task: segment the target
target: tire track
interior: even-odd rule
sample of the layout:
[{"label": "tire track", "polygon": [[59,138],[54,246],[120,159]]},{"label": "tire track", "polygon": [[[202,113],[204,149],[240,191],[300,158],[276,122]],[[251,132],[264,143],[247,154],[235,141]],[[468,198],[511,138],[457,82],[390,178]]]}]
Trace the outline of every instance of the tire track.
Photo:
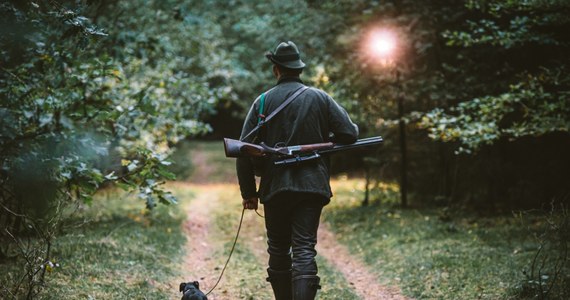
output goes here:
[{"label": "tire track", "polygon": [[[205,293],[213,287],[217,280],[221,269],[219,260],[214,258],[213,254],[218,249],[223,247],[221,243],[217,242],[212,231],[213,224],[211,216],[217,205],[220,191],[225,186],[215,185],[192,185],[191,184],[176,184],[180,188],[190,189],[196,192],[196,197],[188,204],[184,208],[187,214],[187,219],[183,224],[183,230],[187,238],[185,249],[186,253],[181,264],[185,268],[179,282],[199,281],[201,290]],[[218,295],[214,292],[207,297],[212,300],[233,300],[230,298]],[[178,298],[172,298],[177,299],[182,296],[179,292]]]},{"label": "tire track", "polygon": [[405,300],[410,298],[404,297],[398,289],[394,287],[390,287],[379,284],[377,278],[362,262],[358,260],[350,253],[346,247],[340,244],[326,223],[321,222],[318,233],[317,252],[322,256],[347,279],[359,297],[364,300]]}]

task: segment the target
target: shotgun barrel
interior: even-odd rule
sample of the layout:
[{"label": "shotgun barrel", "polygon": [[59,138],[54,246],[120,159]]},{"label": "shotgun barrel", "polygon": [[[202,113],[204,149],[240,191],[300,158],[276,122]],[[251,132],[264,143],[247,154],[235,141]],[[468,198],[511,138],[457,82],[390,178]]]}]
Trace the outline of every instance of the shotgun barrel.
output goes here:
[{"label": "shotgun barrel", "polygon": [[377,136],[358,140],[354,143],[350,144],[336,144],[331,148],[327,148],[319,149],[303,154],[296,155],[292,157],[286,157],[282,159],[278,160],[273,163],[276,165],[283,165],[292,164],[315,159],[321,157],[321,154],[331,153],[339,151],[344,151],[352,149],[370,146],[377,145],[383,142],[383,138],[381,136]]},{"label": "shotgun barrel", "polygon": [[350,150],[350,149],[363,147],[377,145],[383,142],[383,138],[380,136],[376,136],[374,137],[365,138],[357,140],[355,143],[349,144],[335,144],[333,148],[328,149],[324,149],[317,152],[321,154],[322,154],[340,151]]}]

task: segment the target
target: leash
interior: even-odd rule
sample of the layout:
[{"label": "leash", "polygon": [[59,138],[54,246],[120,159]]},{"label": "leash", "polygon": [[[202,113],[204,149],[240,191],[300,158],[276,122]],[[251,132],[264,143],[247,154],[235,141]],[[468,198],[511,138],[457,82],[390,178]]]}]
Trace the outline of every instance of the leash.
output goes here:
[{"label": "leash", "polygon": [[240,220],[236,235],[229,255],[227,260],[215,284],[206,294],[207,297],[217,286],[221,280],[224,273],[228,265],[235,248],[239,235],[242,226],[245,210],[243,207]]},{"label": "leash", "polygon": [[[226,269],[228,265],[235,248],[241,229],[243,221],[245,210],[243,207],[238,227],[234,241],[228,257],[226,262],[215,284],[205,295],[208,296],[218,285],[221,280]],[[259,217],[264,218],[263,214],[262,216],[255,208],[256,213]]]}]

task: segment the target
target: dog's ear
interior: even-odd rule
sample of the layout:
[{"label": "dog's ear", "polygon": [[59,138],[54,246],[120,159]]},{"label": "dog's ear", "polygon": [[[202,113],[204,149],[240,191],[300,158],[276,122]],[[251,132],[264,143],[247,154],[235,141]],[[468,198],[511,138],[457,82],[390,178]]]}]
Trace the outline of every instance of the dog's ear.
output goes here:
[{"label": "dog's ear", "polygon": [[186,285],[187,284],[183,282],[181,283],[180,284],[180,289],[179,287],[181,293],[182,292],[183,292]]},{"label": "dog's ear", "polygon": [[198,281],[194,281],[193,284],[198,290],[199,288],[199,282]]}]

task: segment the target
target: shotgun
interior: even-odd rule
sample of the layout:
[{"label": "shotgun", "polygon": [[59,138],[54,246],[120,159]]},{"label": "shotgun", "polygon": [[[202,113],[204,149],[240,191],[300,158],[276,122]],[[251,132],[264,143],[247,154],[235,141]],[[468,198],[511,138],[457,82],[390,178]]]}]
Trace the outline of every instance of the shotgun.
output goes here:
[{"label": "shotgun", "polygon": [[260,145],[238,141],[233,139],[224,138],[224,148],[226,157],[261,157],[274,156],[278,158],[274,163],[276,165],[284,165],[318,158],[323,154],[380,144],[384,139],[380,136],[358,139],[355,143],[349,144],[336,144],[331,142],[291,146],[275,147],[268,146],[262,142]]}]

